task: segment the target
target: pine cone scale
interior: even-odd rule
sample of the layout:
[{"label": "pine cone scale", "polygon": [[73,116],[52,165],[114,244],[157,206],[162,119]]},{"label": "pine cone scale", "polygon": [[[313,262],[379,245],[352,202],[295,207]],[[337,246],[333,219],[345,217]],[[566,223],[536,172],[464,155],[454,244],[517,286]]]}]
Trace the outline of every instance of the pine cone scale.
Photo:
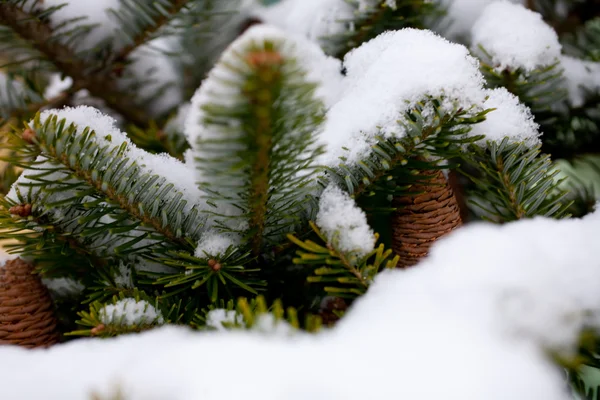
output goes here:
[{"label": "pine cone scale", "polygon": [[46,347],[59,342],[59,336],[52,301],[48,292],[38,276],[33,273],[33,266],[20,259],[9,260],[4,267],[0,267],[0,345],[17,345],[25,347]]},{"label": "pine cone scale", "polygon": [[399,267],[406,268],[417,264],[421,258],[426,257],[432,244],[438,239],[460,226],[462,222],[457,200],[442,171],[421,171],[421,176],[428,178],[414,184],[409,190],[420,194],[397,197],[393,201],[393,205],[398,208],[392,218],[393,249],[396,254],[400,256]]}]

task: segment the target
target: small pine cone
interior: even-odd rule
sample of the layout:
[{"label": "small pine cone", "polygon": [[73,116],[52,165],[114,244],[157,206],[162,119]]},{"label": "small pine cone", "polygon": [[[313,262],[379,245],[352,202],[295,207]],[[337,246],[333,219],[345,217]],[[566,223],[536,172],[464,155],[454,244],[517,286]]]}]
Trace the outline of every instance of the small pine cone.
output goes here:
[{"label": "small pine cone", "polygon": [[441,170],[428,170],[421,173],[426,179],[419,181],[412,185],[409,191],[422,193],[415,195],[400,196],[393,199],[393,206],[398,208],[392,217],[392,246],[394,251],[400,258],[398,268],[407,268],[415,265],[423,258],[427,256],[430,247],[435,241],[458,227],[462,224],[459,205],[451,187]]},{"label": "small pine cone", "polygon": [[33,266],[18,258],[6,262],[5,266],[0,268],[0,345],[17,345],[29,348],[50,346],[59,342],[59,334],[52,301],[50,295],[38,276],[33,274]]}]

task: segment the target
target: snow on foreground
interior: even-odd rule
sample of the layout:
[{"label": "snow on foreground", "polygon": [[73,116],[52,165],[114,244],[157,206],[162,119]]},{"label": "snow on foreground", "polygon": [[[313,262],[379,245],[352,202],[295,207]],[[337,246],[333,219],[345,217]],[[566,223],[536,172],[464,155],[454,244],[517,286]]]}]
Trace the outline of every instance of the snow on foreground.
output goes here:
[{"label": "snow on foreground", "polygon": [[368,294],[358,301],[336,328],[314,336],[300,334],[290,337],[244,332],[197,333],[182,328],[166,327],[142,334],[107,340],[85,339],[46,350],[26,350],[18,348],[0,348],[0,384],[3,399],[18,400],[41,398],[68,400],[89,399],[92,392],[107,396],[120,386],[128,400],[229,400],[249,399],[272,400],[336,399],[345,400],[386,399],[565,400],[571,398],[561,370],[549,361],[547,351],[570,351],[582,326],[599,326],[596,316],[600,310],[600,248],[596,243],[600,226],[600,211],[580,220],[530,220],[499,226],[481,224],[462,228],[434,246],[431,256],[418,267],[407,271],[396,270],[381,274]]}]

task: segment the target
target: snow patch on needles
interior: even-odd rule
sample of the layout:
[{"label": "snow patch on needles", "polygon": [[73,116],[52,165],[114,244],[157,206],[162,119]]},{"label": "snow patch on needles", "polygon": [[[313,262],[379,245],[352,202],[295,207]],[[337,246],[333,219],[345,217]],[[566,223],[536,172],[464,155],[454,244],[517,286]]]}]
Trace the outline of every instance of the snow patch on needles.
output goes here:
[{"label": "snow patch on needles", "polygon": [[319,211],[316,218],[316,223],[329,242],[337,249],[341,251],[355,256],[361,258],[373,251],[375,243],[375,237],[373,232],[367,222],[366,215],[363,210],[359,208],[351,197],[336,186],[330,186],[322,193],[319,204]]},{"label": "snow patch on needles", "polygon": [[353,19],[353,7],[348,3],[342,0],[284,0],[272,6],[262,8],[257,12],[257,16],[265,22],[305,37],[315,42],[325,43],[324,41],[327,37],[343,33],[347,31],[347,24],[343,21]]},{"label": "snow patch on needles", "polygon": [[534,122],[534,118],[529,108],[520,102],[518,97],[512,94],[504,88],[499,88],[488,91],[489,98],[485,101],[483,105],[485,109],[496,109],[487,114],[486,120],[473,126],[471,135],[486,135],[480,144],[490,141],[500,142],[505,138],[509,138],[511,142],[526,142],[530,147],[540,143],[540,138],[539,125]]},{"label": "snow patch on needles", "polygon": [[161,324],[165,322],[160,312],[155,309],[151,304],[143,300],[137,301],[131,298],[127,298],[119,301],[114,304],[108,305],[101,309],[99,315],[100,319],[103,324],[115,324],[129,326],[133,325],[150,324],[156,323]]},{"label": "snow patch on needles", "polygon": [[[461,228],[435,244],[429,256],[416,269],[388,271],[380,274],[366,295],[356,302],[336,327],[318,334],[287,337],[258,335],[254,332],[194,332],[185,328],[165,327],[138,335],[128,335],[106,340],[80,340],[39,351],[10,347],[0,348],[0,374],[3,378],[3,396],[12,400],[26,400],[43,397],[71,400],[87,398],[92,389],[111,390],[117,382],[133,399],[162,398],[221,400],[248,399],[253,400],[344,399],[349,400],[410,398],[415,399],[572,400],[561,369],[550,360],[548,350],[570,351],[576,348],[578,333],[585,327],[600,328],[600,290],[600,249],[595,243],[600,227],[600,211],[581,219],[559,220],[542,219],[525,220],[500,226],[484,223]],[[230,376],[221,372],[231,368],[231,359],[256,360],[257,366],[236,375],[236,384],[232,385]],[[328,374],[315,367],[315,360],[328,360]],[[59,378],[70,376],[68,386]],[[211,363],[198,363],[198,359],[210,359]],[[370,368],[356,368],[357,361]],[[389,368],[389,360],[394,360],[396,368]]]},{"label": "snow patch on needles", "polygon": [[[78,26],[85,25],[95,25],[89,34],[80,34],[80,37],[75,42],[78,50],[91,50],[99,44],[111,38],[117,29],[121,29],[118,23],[110,14],[108,10],[111,9],[118,10],[121,5],[121,0],[68,1],[60,0],[43,0],[35,3],[38,8],[48,9],[60,6],[58,10],[50,14],[50,20],[53,26],[57,27],[67,23],[64,27],[65,30],[71,29],[74,25],[67,22],[80,18],[84,18],[84,20],[75,22]],[[69,35],[65,40],[73,41]]]},{"label": "snow patch on needles", "polygon": [[80,282],[71,278],[61,277],[63,278],[50,278],[42,279],[43,284],[48,288],[52,295],[61,298],[66,298],[76,296],[82,293],[85,288],[85,286]]},{"label": "snow patch on needles", "polygon": [[234,310],[219,309],[215,309],[208,312],[206,319],[206,326],[215,329],[219,331],[226,331],[228,330],[227,326],[241,325],[244,323],[243,316],[239,314]]},{"label": "snow patch on needles", "polygon": [[327,165],[336,165],[341,157],[345,157],[349,164],[364,158],[368,154],[375,135],[380,134],[389,137],[403,137],[405,133],[399,122],[414,103],[423,100],[426,96],[443,97],[448,101],[441,107],[452,107],[456,104],[468,108],[484,101],[483,78],[477,61],[464,46],[451,43],[429,31],[412,29],[405,29],[398,31],[385,33],[349,53],[344,60],[347,73],[340,99],[329,111],[324,133],[322,137],[328,148],[322,162]]},{"label": "snow patch on needles", "polygon": [[573,107],[579,107],[583,105],[586,99],[586,95],[590,92],[600,91],[600,62],[587,61],[565,55],[561,57],[561,65],[564,69],[563,72],[569,95],[569,101]]},{"label": "snow patch on needles", "polygon": [[180,74],[171,56],[167,53],[177,47],[175,38],[171,37],[155,39],[135,49],[130,56],[131,62],[127,65],[123,78],[119,79],[119,86],[127,92],[130,86],[129,92],[137,93],[139,97],[138,101],[145,106],[150,115],[162,115],[183,102],[183,89]]},{"label": "snow patch on needles", "polygon": [[47,110],[42,113],[40,119],[43,124],[51,116],[56,115],[59,120],[66,119],[68,124],[72,123],[77,126],[77,131],[80,135],[88,126],[96,133],[94,140],[102,146],[108,145],[113,146],[118,146],[125,142],[127,143],[127,149],[124,154],[125,157],[136,161],[138,165],[144,167],[147,173],[158,175],[165,178],[174,185],[175,189],[182,193],[187,201],[186,211],[196,204],[202,209],[206,207],[201,201],[202,193],[197,187],[193,175],[193,171],[184,163],[166,154],[152,154],[136,147],[125,134],[117,127],[116,120],[94,108],[85,106],[81,106],[74,108],[67,107],[59,110]]},{"label": "snow patch on needles", "polygon": [[[496,0],[442,0],[442,5],[447,11],[447,19],[450,24],[447,28],[443,30],[443,36],[455,39],[469,39],[471,30],[474,24],[487,6]],[[513,3],[524,4],[524,0],[511,0]]]},{"label": "snow patch on needles", "polygon": [[212,232],[208,232],[204,234],[195,251],[195,256],[199,258],[214,257],[225,254],[230,247],[239,245],[241,239],[238,235]]},{"label": "snow patch on needles", "polygon": [[520,68],[528,72],[540,67],[551,65],[557,61],[562,49],[556,31],[544,22],[541,15],[522,6],[505,1],[499,1],[488,5],[473,27],[472,32],[472,45],[475,53],[481,53],[480,46],[492,56],[493,66],[499,70],[503,70],[508,68],[512,70]]}]

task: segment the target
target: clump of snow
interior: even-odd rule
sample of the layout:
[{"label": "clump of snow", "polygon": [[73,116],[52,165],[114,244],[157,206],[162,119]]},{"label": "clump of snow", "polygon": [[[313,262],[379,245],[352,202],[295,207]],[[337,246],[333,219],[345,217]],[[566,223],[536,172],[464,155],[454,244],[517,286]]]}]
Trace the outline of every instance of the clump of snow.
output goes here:
[{"label": "clump of snow", "polygon": [[[91,50],[96,46],[113,38],[118,29],[120,28],[117,20],[111,17],[109,9],[118,10],[121,4],[121,0],[95,0],[91,2],[83,1],[46,0],[35,3],[38,8],[47,9],[59,6],[58,10],[50,14],[49,18],[53,27],[61,27],[59,31],[72,29],[73,26],[90,25],[94,25],[93,29],[86,35],[81,34],[75,42],[78,50]],[[64,24],[70,21],[83,18],[73,24]],[[62,39],[72,41],[71,36],[67,36]]]},{"label": "clump of snow", "polygon": [[[442,0],[441,4],[447,12],[446,16],[446,20],[449,25],[443,31],[443,36],[453,39],[460,39],[468,42],[471,30],[473,26],[486,7],[497,0]],[[512,3],[520,4],[524,4],[526,0],[511,0]]]},{"label": "clump of snow", "polygon": [[44,96],[47,100],[57,96],[61,94],[67,90],[72,86],[73,82],[72,78],[68,77],[63,77],[58,73],[54,73],[50,75],[48,84],[44,90]]},{"label": "clump of snow", "polygon": [[209,257],[215,257],[224,254],[230,247],[239,245],[241,238],[235,234],[221,233],[210,231],[204,234],[199,242],[195,252],[196,257],[202,258]]},{"label": "clump of snow", "polygon": [[600,62],[587,61],[565,55],[561,57],[561,65],[563,68],[563,74],[567,86],[570,102],[573,107],[579,107],[583,105],[586,99],[588,92],[594,93],[600,91]]},{"label": "clump of snow", "polygon": [[[567,354],[577,346],[577,335],[583,327],[600,328],[600,290],[600,249],[595,243],[600,226],[600,211],[581,219],[563,220],[538,219],[521,221],[501,226],[483,223],[462,228],[436,243],[427,259],[413,269],[388,271],[379,275],[367,294],[353,305],[336,327],[315,335],[268,336],[242,331],[218,332],[195,332],[185,328],[165,327],[138,335],[129,335],[107,340],[79,340],[40,351],[8,347],[0,347],[0,374],[3,378],[3,396],[12,400],[27,400],[41,396],[71,400],[86,398],[92,390],[107,392],[119,384],[132,399],[161,398],[224,400],[234,399],[293,400],[312,398],[363,400],[367,398],[404,399],[568,400],[572,398],[564,379],[564,372],[551,361],[548,350],[562,350]],[[231,385],[231,359],[255,360],[255,366],[236,375],[236,385]],[[327,374],[315,366],[315,360],[327,360]],[[68,386],[60,377],[70,376]],[[394,368],[389,367],[389,360],[394,360]],[[198,363],[199,358],[211,363]]]},{"label": "clump of snow", "polygon": [[271,6],[260,9],[256,14],[259,18],[267,23],[306,37],[313,41],[326,45],[326,38],[338,34],[342,34],[350,28],[347,22],[353,19],[353,8],[349,3],[342,0],[284,0]]},{"label": "clump of snow", "polygon": [[219,309],[215,309],[208,312],[206,322],[207,327],[215,329],[221,331],[227,331],[228,329],[225,325],[239,325],[244,323],[243,316],[239,314],[234,310]]},{"label": "clump of snow", "polygon": [[365,157],[370,151],[376,134],[382,134],[387,137],[403,137],[406,132],[398,122],[413,105],[427,96],[438,98],[444,96],[446,102],[442,107],[453,108],[457,105],[467,109],[484,101],[483,78],[477,61],[464,46],[451,43],[429,31],[410,29],[384,33],[349,53],[344,59],[347,75],[339,101],[331,107],[322,137],[327,146],[327,152],[321,162],[326,165],[337,165],[340,157],[345,157],[348,163],[353,163]]},{"label": "clump of snow", "polygon": [[299,332],[293,326],[286,321],[281,319],[277,319],[272,313],[265,313],[258,316],[254,324],[251,329],[256,332],[264,334],[282,337],[294,335]]},{"label": "clump of snow", "polygon": [[505,0],[495,2],[486,7],[484,11],[473,27],[472,32],[472,46],[475,52],[480,53],[479,45],[483,47],[492,57],[493,66],[499,70],[510,69],[522,69],[526,71],[531,71],[537,68],[550,65],[558,61],[562,49],[557,34],[553,28],[544,22],[541,15],[522,6]]},{"label": "clump of snow", "polygon": [[43,284],[47,287],[52,294],[57,297],[71,297],[76,296],[82,293],[85,287],[82,283],[71,278],[61,277],[63,278],[50,278],[42,279]]},{"label": "clump of snow", "polygon": [[524,142],[531,146],[538,144],[540,141],[539,125],[534,122],[534,118],[529,108],[520,102],[518,97],[512,94],[504,88],[499,88],[488,91],[488,98],[482,106],[486,109],[496,109],[486,115],[486,120],[473,126],[471,135],[480,135],[482,134],[486,136],[481,142],[482,144],[488,141],[500,142],[505,138],[509,138],[511,142]]},{"label": "clump of snow", "polygon": [[94,130],[96,134],[96,140],[103,145],[119,145],[123,142],[132,143],[129,139],[117,126],[116,122],[113,118],[106,115],[97,109],[89,106],[80,106],[78,107],[66,107],[58,110],[54,109],[43,111],[40,116],[40,120],[43,124],[49,118],[53,116],[57,116],[58,120],[66,119],[68,124],[76,124],[77,134],[82,134],[86,128],[90,128]]},{"label": "clump of snow", "polygon": [[159,311],[149,303],[143,300],[137,301],[131,298],[127,298],[106,306],[100,310],[99,315],[100,319],[103,324],[115,324],[129,326],[133,325],[150,324],[156,323],[160,324],[164,323],[164,319]]},{"label": "clump of snow", "polygon": [[183,102],[183,93],[182,80],[180,75],[181,71],[177,69],[172,57],[167,53],[176,47],[175,38],[169,37],[160,37],[141,46],[131,53],[129,58],[131,62],[127,65],[123,77],[119,81],[119,85],[126,90],[129,86],[138,95],[138,102],[144,106],[150,115],[162,115]]},{"label": "clump of snow", "polygon": [[376,239],[373,232],[367,222],[366,214],[356,204],[347,193],[335,186],[328,186],[322,194],[319,203],[319,211],[316,218],[316,224],[334,247],[343,252],[354,255],[360,259],[370,253],[374,248]]},{"label": "clump of snow", "polygon": [[134,286],[132,275],[132,266],[128,265],[122,261],[120,261],[118,272],[113,277],[115,285],[120,288],[133,288]]}]

